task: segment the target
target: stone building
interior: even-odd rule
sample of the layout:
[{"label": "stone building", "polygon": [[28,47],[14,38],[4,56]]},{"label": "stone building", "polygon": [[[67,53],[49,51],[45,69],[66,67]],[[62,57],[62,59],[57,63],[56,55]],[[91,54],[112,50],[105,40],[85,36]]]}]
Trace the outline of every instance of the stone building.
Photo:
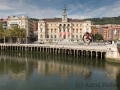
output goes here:
[{"label": "stone building", "polygon": [[90,34],[91,30],[91,21],[86,21],[79,19],[77,19],[67,18],[66,8],[64,5],[63,9],[62,18],[57,18],[47,19],[43,19],[39,20],[38,25],[38,41],[41,42],[56,42],[64,40],[74,41],[72,42],[82,41],[82,36],[83,36],[85,32],[89,32]]}]

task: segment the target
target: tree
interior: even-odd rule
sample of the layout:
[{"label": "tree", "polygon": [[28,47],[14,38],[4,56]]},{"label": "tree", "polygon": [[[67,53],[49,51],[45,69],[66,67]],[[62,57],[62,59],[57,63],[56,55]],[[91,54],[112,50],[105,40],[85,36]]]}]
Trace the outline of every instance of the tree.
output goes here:
[{"label": "tree", "polygon": [[0,39],[4,38],[3,37],[3,25],[4,24],[0,23]]},{"label": "tree", "polygon": [[91,29],[92,31],[97,28],[95,26],[91,26]]},{"label": "tree", "polygon": [[25,38],[26,34],[26,30],[22,28],[19,28],[15,26],[16,27],[11,28],[7,30],[5,30],[4,35],[9,38],[9,40],[11,43],[14,37],[16,40],[16,41],[21,42],[21,39]]},{"label": "tree", "polygon": [[103,40],[103,36],[100,34],[98,33],[94,35],[94,40]]}]

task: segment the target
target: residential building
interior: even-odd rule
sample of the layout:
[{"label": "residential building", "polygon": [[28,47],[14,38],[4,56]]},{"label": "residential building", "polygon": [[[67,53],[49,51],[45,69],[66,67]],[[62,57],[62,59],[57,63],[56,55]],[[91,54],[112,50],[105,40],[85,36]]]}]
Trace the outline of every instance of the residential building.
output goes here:
[{"label": "residential building", "polygon": [[28,16],[16,17],[18,16],[8,16],[7,20],[7,24],[8,28],[13,28],[11,27],[17,26],[17,27],[26,29],[26,38],[28,41],[27,42],[31,41],[30,40],[31,37],[32,39],[33,33],[33,21],[31,19],[30,20]]},{"label": "residential building", "polygon": [[1,22],[3,26],[3,30],[7,30],[7,20],[6,20],[2,18],[1,20],[0,18],[0,24]]},{"label": "residential building", "polygon": [[111,26],[107,27],[109,26],[105,27],[107,26],[103,27],[104,26],[97,28],[93,30],[92,29],[92,33],[94,36],[97,32],[98,33],[102,35],[104,40],[108,41],[109,40],[115,40],[120,39],[120,26]]},{"label": "residential building", "polygon": [[51,41],[56,42],[66,39],[70,41],[75,41],[73,42],[82,41],[82,37],[85,33],[86,32],[92,33],[91,32],[91,21],[86,21],[79,19],[77,19],[67,18],[66,8],[64,5],[62,16],[62,18],[58,18],[44,19],[39,20],[38,25],[38,41],[49,42]]}]

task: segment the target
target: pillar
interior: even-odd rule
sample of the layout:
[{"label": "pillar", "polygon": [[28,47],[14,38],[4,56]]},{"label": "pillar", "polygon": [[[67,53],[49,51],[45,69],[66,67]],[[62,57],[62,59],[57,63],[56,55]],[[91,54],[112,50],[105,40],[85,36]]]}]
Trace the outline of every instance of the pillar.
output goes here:
[{"label": "pillar", "polygon": [[102,59],[102,50],[101,52],[101,61]]},{"label": "pillar", "polygon": [[77,54],[76,52],[78,58],[78,48],[77,50]]},{"label": "pillar", "polygon": [[91,52],[91,59],[92,57],[92,50]]},{"label": "pillar", "polygon": [[81,50],[81,56],[83,56],[83,50]]},{"label": "pillar", "polygon": [[98,56],[97,51],[96,50],[96,60]]}]

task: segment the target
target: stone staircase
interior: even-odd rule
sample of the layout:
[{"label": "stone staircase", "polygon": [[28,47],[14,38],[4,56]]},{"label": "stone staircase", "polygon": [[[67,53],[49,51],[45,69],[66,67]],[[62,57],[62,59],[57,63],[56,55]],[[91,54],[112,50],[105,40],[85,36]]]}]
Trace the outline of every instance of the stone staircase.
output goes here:
[{"label": "stone staircase", "polygon": [[75,44],[73,42],[68,40],[69,39],[63,39],[62,41],[58,41],[58,44],[68,45],[69,44]]}]

